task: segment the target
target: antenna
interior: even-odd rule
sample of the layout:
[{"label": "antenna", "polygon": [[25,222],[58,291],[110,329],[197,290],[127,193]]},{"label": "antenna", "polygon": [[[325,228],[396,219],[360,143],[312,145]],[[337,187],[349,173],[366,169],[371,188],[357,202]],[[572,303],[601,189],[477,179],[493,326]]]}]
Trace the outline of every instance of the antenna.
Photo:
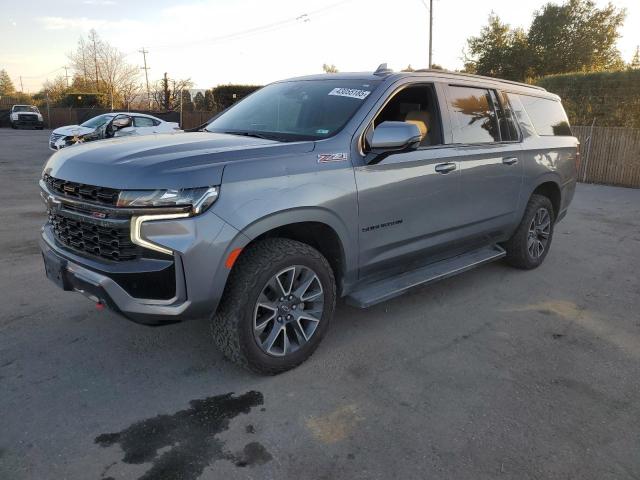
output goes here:
[{"label": "antenna", "polygon": [[383,63],[379,65],[374,73],[374,75],[386,75],[393,72],[393,70],[388,68],[387,63]]}]

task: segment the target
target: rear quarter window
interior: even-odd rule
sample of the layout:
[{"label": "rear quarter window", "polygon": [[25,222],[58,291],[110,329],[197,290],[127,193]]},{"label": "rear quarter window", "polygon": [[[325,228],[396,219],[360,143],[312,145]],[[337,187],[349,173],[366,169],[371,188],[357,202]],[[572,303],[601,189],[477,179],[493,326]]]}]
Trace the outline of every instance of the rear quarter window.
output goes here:
[{"label": "rear quarter window", "polygon": [[542,136],[572,136],[567,116],[560,102],[556,100],[519,94],[517,96],[520,100],[536,132]]}]

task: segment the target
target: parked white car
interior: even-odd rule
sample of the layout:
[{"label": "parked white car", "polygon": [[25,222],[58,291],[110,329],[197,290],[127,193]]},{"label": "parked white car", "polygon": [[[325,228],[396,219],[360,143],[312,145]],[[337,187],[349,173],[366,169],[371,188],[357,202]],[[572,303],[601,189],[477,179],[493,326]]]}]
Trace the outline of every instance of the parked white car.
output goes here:
[{"label": "parked white car", "polygon": [[118,137],[181,132],[178,123],[165,121],[147,114],[126,112],[114,112],[97,116],[79,125],[73,125],[56,128],[51,134],[49,141],[49,147],[53,150],[58,150],[65,147],[90,141]]}]

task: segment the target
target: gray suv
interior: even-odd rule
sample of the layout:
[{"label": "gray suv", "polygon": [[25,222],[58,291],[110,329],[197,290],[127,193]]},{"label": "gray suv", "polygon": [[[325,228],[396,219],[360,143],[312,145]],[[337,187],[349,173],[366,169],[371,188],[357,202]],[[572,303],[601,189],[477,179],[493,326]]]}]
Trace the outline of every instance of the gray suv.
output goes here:
[{"label": "gray suv", "polygon": [[210,315],[215,342],[228,358],[255,371],[274,374],[295,367],[311,355],[327,331],[339,296],[352,305],[364,308],[399,295],[414,286],[432,282],[501,258],[517,268],[531,269],[540,265],[549,251],[555,225],[565,214],[574,194],[579,153],[559,97],[533,86],[470,75],[436,71],[394,73],[382,66],[375,72],[310,76],[272,83],[213,118],[201,132],[114,139],[58,151],[47,162],[39,185],[50,216],[43,228],[41,245],[48,277],[65,290],[78,292],[136,322],[157,325]]}]

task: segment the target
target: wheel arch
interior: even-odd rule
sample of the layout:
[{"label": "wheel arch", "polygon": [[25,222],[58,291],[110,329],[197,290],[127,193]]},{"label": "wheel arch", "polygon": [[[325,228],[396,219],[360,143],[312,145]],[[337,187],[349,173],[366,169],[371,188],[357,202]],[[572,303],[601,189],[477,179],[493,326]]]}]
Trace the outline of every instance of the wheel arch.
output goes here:
[{"label": "wheel arch", "polygon": [[560,213],[562,196],[560,186],[557,181],[547,178],[545,180],[537,184],[530,194],[529,198],[535,194],[541,195],[549,198],[552,204],[554,212],[554,219],[558,219]]},{"label": "wheel arch", "polygon": [[329,210],[317,208],[301,208],[275,213],[254,222],[240,231],[251,240],[244,248],[263,239],[278,237],[296,240],[311,246],[323,254],[333,269],[340,294],[348,293],[349,287],[355,280],[355,275],[357,271],[357,258],[355,246],[346,225]]}]

